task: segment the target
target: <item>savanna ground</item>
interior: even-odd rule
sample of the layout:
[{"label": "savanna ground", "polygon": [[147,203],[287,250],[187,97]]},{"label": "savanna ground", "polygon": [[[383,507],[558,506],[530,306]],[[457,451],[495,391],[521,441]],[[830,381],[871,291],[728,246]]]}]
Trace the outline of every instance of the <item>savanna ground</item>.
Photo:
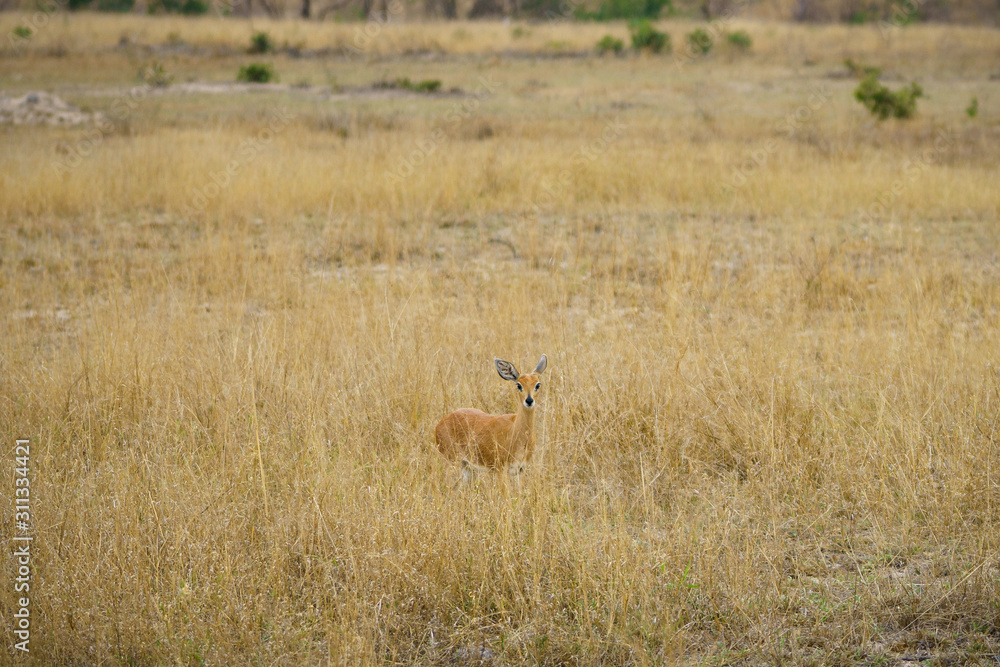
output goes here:
[{"label": "savanna ground", "polygon": [[[31,654],[35,664],[638,664],[995,664],[1000,653],[1000,194],[1000,32],[990,29],[914,26],[899,30],[744,23],[755,44],[748,55],[721,48],[705,59],[594,56],[590,48],[605,32],[626,38],[627,26],[473,23],[382,26],[360,54],[345,49],[361,26],[254,21],[287,50],[248,57],[248,22],[59,14],[0,61],[0,86],[8,96],[45,89],[108,119],[100,129],[0,126],[0,432],[4,437],[3,497],[14,495],[14,438],[30,438],[34,558]],[[495,355],[530,369],[543,351],[549,358],[538,422],[541,452],[518,490],[485,477],[464,492],[452,489],[458,474],[433,450],[432,429],[441,415],[462,405],[509,412],[514,395],[491,366]],[[913,120],[878,123],[854,99],[844,59],[883,67],[891,88],[916,79],[928,93]],[[0,600],[5,662],[13,660],[14,559],[7,555]],[[256,89],[233,84],[238,68],[253,59],[272,63],[281,83]],[[444,93],[429,95],[371,87],[401,77],[442,80]],[[136,73],[155,60],[174,83],[136,90]],[[11,545],[14,506],[3,502],[0,538]],[[694,24],[667,22],[677,51]],[[3,35],[25,19],[0,14]]]}]

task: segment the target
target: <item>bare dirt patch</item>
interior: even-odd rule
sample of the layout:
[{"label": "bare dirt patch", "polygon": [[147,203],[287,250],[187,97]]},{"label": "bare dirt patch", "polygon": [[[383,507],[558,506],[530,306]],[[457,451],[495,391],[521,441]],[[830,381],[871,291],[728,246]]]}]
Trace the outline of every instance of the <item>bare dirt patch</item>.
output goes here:
[{"label": "bare dirt patch", "polygon": [[19,97],[8,97],[0,96],[0,123],[7,123],[17,125],[37,125],[70,126],[99,122],[102,118],[102,114],[83,111],[66,102],[56,95],[46,92],[31,92]]}]

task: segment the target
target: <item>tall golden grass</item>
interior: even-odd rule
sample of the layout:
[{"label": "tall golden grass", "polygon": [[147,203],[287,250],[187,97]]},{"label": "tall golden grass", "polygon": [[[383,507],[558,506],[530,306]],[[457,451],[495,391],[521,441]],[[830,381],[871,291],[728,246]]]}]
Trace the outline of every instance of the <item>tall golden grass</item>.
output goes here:
[{"label": "tall golden grass", "polygon": [[[314,87],[251,93],[152,93],[81,154],[84,129],[0,128],[0,432],[7,438],[4,489],[13,489],[13,439],[31,438],[35,563],[32,656],[38,664],[420,664],[492,662],[498,664],[894,664],[906,657],[972,663],[1000,653],[1000,445],[1000,247],[997,224],[995,83],[928,74],[960,67],[948,58],[900,70],[932,92],[915,121],[875,124],[850,97],[854,84],[814,70],[717,58],[673,70],[670,59],[499,60],[484,58],[436,62],[288,63]],[[496,355],[528,367],[544,352],[550,360],[538,420],[540,450],[520,492],[485,478],[463,493],[452,489],[458,473],[434,450],[432,428],[441,415],[462,405],[506,413],[514,400],[490,364]],[[71,61],[33,53],[5,62],[96,111],[110,112],[136,71],[126,55],[107,55],[115,90],[94,83],[74,93]],[[426,72],[465,94],[430,97],[316,90],[326,67],[370,81]],[[787,134],[775,128],[819,87],[831,92]],[[198,57],[167,66],[223,76],[234,63]],[[803,44],[824,44],[842,29],[783,28]],[[3,579],[0,628],[11,638],[15,592]],[[14,509],[2,504],[0,539],[10,545]],[[474,97],[480,75],[503,83],[488,95]],[[982,113],[971,121],[960,110],[974,90]],[[161,30],[156,20],[128,18],[134,32]],[[480,104],[453,123],[447,114],[471,99]],[[501,43],[508,27],[471,25]],[[233,160],[235,177],[208,192]],[[934,28],[957,42],[960,29]]]}]

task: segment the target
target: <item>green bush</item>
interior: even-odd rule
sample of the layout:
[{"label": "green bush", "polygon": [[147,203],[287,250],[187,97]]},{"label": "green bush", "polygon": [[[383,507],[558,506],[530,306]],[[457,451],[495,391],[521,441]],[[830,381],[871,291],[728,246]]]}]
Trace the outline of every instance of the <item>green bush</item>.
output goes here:
[{"label": "green bush", "polygon": [[129,13],[134,8],[135,0],[98,0],[97,7],[98,11],[104,12]]},{"label": "green bush", "polygon": [[84,8],[90,4],[92,0],[67,0],[67,8],[71,11],[75,11],[80,10]]},{"label": "green bush", "polygon": [[152,61],[139,70],[138,76],[138,80],[153,87],[167,87],[173,82],[173,76],[167,73],[161,62],[156,61]]},{"label": "green bush", "polygon": [[589,12],[581,8],[574,13],[576,18],[586,20],[607,21],[619,19],[653,19],[658,18],[665,7],[671,11],[671,0],[603,0],[596,12]]},{"label": "green bush", "polygon": [[31,29],[25,26],[17,26],[12,30],[12,34],[16,37],[20,39],[30,39],[33,33],[32,33]]},{"label": "green bush", "polygon": [[671,52],[671,44],[669,36],[665,33],[657,31],[648,19],[631,23],[630,28],[633,49],[638,51],[647,50],[653,53],[667,52]]},{"label": "green bush", "polygon": [[147,10],[149,14],[168,13],[180,13],[186,15],[200,15],[208,12],[210,8],[209,4],[202,0],[161,0],[152,0],[148,5]]},{"label": "green bush", "polygon": [[438,91],[441,86],[441,80],[424,80],[409,86],[411,91],[424,93],[433,93]]},{"label": "green bush", "polygon": [[207,13],[210,7],[208,3],[201,0],[186,0],[180,9],[180,12],[185,15],[202,15]]},{"label": "green bush", "polygon": [[273,80],[277,80],[271,64],[259,63],[251,63],[240,68],[237,78],[238,81],[252,83],[267,83]]},{"label": "green bush", "polygon": [[965,110],[967,114],[970,118],[975,118],[978,114],[978,108],[979,106],[977,97],[973,97],[971,101],[969,106]]},{"label": "green bush", "polygon": [[902,88],[894,92],[879,83],[875,74],[870,74],[864,78],[855,91],[855,98],[881,120],[885,120],[891,117],[902,119],[911,118],[916,110],[916,99],[924,95],[922,89],[918,84],[911,82],[910,86]]},{"label": "green bush", "polygon": [[752,40],[749,34],[746,31],[741,30],[726,34],[726,40],[728,44],[741,51],[749,51],[752,46]]},{"label": "green bush", "polygon": [[615,38],[610,35],[605,35],[596,45],[597,52],[602,55],[609,52],[617,54],[621,53],[624,49],[624,41],[621,39]]},{"label": "green bush", "polygon": [[274,47],[273,43],[268,33],[262,31],[254,34],[251,38],[251,44],[248,50],[248,53],[253,54],[261,54],[273,51]]},{"label": "green bush", "polygon": [[707,55],[712,49],[714,42],[712,36],[705,30],[701,28],[697,28],[686,36],[691,53],[697,55]]},{"label": "green bush", "polygon": [[441,81],[436,79],[416,82],[411,81],[408,77],[402,77],[391,81],[385,80],[373,84],[373,88],[384,89],[401,89],[421,93],[433,93],[438,91],[441,86]]}]

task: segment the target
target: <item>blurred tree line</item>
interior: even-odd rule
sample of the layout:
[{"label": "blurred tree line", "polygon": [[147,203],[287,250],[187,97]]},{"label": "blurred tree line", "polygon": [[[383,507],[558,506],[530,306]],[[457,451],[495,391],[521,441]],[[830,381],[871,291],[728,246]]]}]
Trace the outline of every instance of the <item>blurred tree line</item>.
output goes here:
[{"label": "blurred tree line", "polygon": [[[238,16],[258,14],[280,17],[296,14],[307,20],[372,20],[512,18],[530,20],[617,20],[682,16],[710,20],[730,17],[763,18],[804,22],[885,23],[900,25],[925,21],[972,23],[994,26],[1000,25],[1000,0],[137,0],[56,0],[69,10],[94,9],[101,11],[198,14],[215,13]],[[34,4],[53,0],[0,0],[0,9],[34,10]]]}]

